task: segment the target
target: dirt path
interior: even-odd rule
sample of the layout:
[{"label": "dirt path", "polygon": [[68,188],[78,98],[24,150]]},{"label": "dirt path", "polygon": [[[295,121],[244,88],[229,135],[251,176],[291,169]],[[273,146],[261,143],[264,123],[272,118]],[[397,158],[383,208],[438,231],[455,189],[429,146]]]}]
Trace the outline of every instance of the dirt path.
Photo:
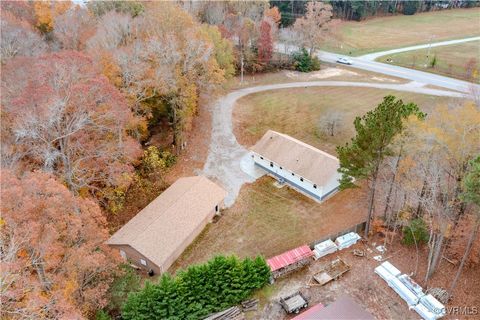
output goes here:
[{"label": "dirt path", "polygon": [[211,106],[212,118],[212,128],[211,139],[207,159],[203,171],[205,175],[217,181],[228,191],[228,195],[225,201],[225,206],[230,206],[234,203],[243,184],[255,181],[262,174],[253,170],[253,166],[248,156],[248,150],[237,142],[237,140],[233,132],[232,115],[233,108],[237,100],[247,95],[254,93],[271,90],[291,88],[318,87],[318,86],[333,87],[364,87],[402,91],[438,96],[461,97],[465,95],[455,92],[426,88],[421,84],[417,82],[411,82],[404,84],[391,84],[359,82],[335,81],[314,81],[312,82],[300,82],[284,83],[251,87],[234,91],[225,96],[220,98]]}]

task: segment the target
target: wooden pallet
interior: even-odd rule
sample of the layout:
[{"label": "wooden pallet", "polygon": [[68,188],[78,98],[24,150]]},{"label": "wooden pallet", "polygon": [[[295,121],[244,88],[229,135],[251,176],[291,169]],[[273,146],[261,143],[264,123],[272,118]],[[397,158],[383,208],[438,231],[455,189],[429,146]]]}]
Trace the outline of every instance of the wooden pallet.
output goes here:
[{"label": "wooden pallet", "polygon": [[333,280],[337,279],[345,273],[350,270],[350,266],[345,262],[341,259],[337,257],[338,258],[332,261],[328,265],[318,272],[313,275],[313,279],[318,283],[318,285],[322,286]]}]

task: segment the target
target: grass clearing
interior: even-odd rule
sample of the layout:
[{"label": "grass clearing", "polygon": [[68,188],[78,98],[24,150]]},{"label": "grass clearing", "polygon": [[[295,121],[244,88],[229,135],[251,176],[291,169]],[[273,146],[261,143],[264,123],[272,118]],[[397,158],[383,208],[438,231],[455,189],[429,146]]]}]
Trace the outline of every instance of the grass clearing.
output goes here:
[{"label": "grass clearing", "polygon": [[[267,257],[279,254],[300,245],[307,244],[330,234],[339,232],[361,222],[364,218],[365,209],[363,204],[365,195],[363,189],[353,189],[338,193],[333,197],[320,204],[285,186],[279,190],[273,185],[274,179],[266,176],[249,185],[243,187],[235,204],[223,212],[223,216],[215,223],[211,224],[180,257],[170,270],[174,271],[191,264],[205,261],[217,254],[235,254],[241,257],[260,255]],[[265,296],[269,296],[269,292],[264,292]]]},{"label": "grass clearing", "polygon": [[431,41],[442,41],[480,35],[479,23],[480,19],[480,8],[473,8],[469,9],[462,9],[446,10],[416,14],[411,16],[404,15],[376,18],[360,22],[351,21],[341,22],[339,26],[332,30],[333,37],[326,40],[322,48],[328,51],[332,51],[356,56],[373,52],[427,43]]},{"label": "grass clearing", "polygon": [[[425,49],[389,55],[380,57],[377,61],[419,70],[443,75],[473,82],[478,82],[479,77],[480,41],[473,41],[455,45],[433,47],[429,50]],[[436,59],[436,63],[435,67],[429,66],[434,56]]]},{"label": "grass clearing", "polygon": [[[285,133],[335,155],[335,147],[346,142],[354,133],[353,121],[355,117],[363,114],[377,106],[387,94],[392,94],[402,99],[406,102],[415,102],[424,110],[428,112],[436,105],[450,102],[453,98],[431,96],[398,91],[367,88],[316,87],[304,88],[286,89],[256,93],[245,97],[239,100],[234,110],[234,131],[239,143],[248,146],[252,145],[269,129]],[[318,123],[321,116],[333,111],[339,111],[343,117],[343,128],[339,133],[332,137],[323,133],[319,129]]]}]

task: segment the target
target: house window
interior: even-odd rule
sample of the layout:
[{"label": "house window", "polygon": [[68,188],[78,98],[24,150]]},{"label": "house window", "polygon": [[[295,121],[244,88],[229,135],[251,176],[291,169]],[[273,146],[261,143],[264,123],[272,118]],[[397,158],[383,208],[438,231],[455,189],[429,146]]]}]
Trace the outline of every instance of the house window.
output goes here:
[{"label": "house window", "polygon": [[301,176],[300,181],[302,181],[303,183],[304,180]]},{"label": "house window", "polygon": [[314,183],[313,188],[317,189],[317,185],[315,184]]},{"label": "house window", "polygon": [[147,266],[147,264],[146,260],[142,259],[140,259],[140,263],[144,266]]},{"label": "house window", "polygon": [[292,171],[291,175],[294,176],[295,175]]},{"label": "house window", "polygon": [[126,260],[126,255],[125,251],[121,250],[120,249],[120,254],[123,259]]},{"label": "house window", "polygon": [[265,158],[261,157],[259,158],[263,160]]},{"label": "house window", "polygon": [[270,167],[273,167],[274,166],[272,161],[271,163],[270,161]]},{"label": "house window", "polygon": [[280,167],[279,166],[280,170],[284,169],[281,167]]},{"label": "house window", "polygon": [[215,212],[218,212],[219,211],[219,207],[217,204],[215,207]]}]

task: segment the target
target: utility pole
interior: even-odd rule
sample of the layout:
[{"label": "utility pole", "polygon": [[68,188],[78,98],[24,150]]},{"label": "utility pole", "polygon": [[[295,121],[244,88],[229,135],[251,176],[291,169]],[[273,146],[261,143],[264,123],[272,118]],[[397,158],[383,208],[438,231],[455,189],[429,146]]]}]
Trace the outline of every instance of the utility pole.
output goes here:
[{"label": "utility pole", "polygon": [[429,40],[429,44],[427,52],[425,67],[426,68],[428,66],[430,53],[431,48],[432,44],[432,41],[435,37],[436,36],[432,35]]},{"label": "utility pole", "polygon": [[244,75],[244,56],[242,52],[241,57],[241,82],[243,85]]}]

